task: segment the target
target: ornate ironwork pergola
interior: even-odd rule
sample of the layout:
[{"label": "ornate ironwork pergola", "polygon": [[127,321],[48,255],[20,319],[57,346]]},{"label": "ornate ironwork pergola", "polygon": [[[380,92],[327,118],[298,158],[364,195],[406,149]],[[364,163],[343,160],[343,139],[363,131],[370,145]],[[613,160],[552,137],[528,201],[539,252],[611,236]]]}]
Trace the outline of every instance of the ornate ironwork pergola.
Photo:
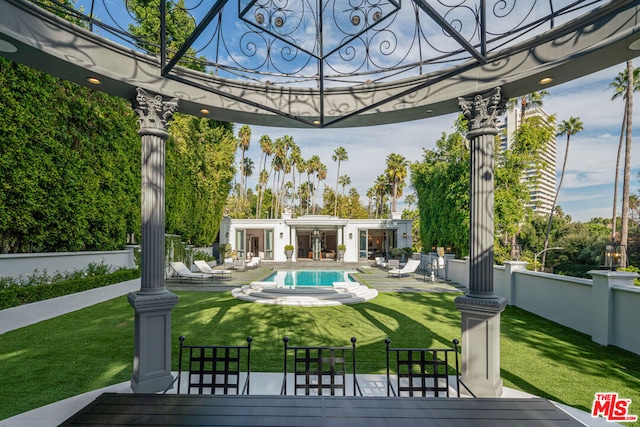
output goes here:
[{"label": "ornate ironwork pergola", "polygon": [[[636,0],[456,0],[214,0],[180,0],[157,1],[159,14],[149,14],[154,9],[135,1],[79,0],[75,9],[61,2],[34,0],[35,4],[83,26],[88,32],[54,17],[43,19],[30,3],[19,0],[3,1],[21,13],[12,27],[21,37],[5,40],[17,47],[16,56],[29,54],[29,48],[47,47],[54,60],[50,65],[24,60],[40,67],[61,70],[55,59],[73,63],[82,69],[65,68],[64,77],[85,84],[91,76],[103,83],[99,90],[134,99],[136,86],[181,99],[180,111],[237,122],[276,126],[346,127],[372,125],[418,119],[458,111],[457,97],[501,86],[504,97],[514,97],[551,85],[561,83],[620,62],[635,55],[630,46],[637,40]],[[179,26],[185,42],[176,42],[175,27]],[[142,37],[134,27],[145,27]],[[37,37],[37,47],[28,40]]]}]

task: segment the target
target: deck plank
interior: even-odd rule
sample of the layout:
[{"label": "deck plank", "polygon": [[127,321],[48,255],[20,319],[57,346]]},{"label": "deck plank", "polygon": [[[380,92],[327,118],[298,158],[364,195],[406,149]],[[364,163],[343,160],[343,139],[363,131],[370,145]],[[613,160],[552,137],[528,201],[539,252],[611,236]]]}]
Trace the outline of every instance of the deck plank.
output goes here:
[{"label": "deck plank", "polygon": [[61,426],[94,425],[117,426],[273,426],[330,427],[347,425],[351,427],[371,427],[415,424],[420,425],[458,427],[499,427],[516,425],[526,427],[558,426],[577,427],[583,425],[543,398],[517,399],[488,398],[484,399],[428,398],[350,397],[258,396],[149,395],[139,394],[106,394],[100,396],[93,402],[66,421]]}]

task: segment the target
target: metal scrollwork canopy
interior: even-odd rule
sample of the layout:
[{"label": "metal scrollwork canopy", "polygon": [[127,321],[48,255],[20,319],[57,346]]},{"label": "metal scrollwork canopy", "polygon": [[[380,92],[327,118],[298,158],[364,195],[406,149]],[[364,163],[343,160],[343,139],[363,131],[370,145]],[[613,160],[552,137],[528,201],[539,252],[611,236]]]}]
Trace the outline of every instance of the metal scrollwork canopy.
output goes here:
[{"label": "metal scrollwork canopy", "polygon": [[[181,110],[198,115],[207,110],[220,119],[278,126],[359,126],[417,119],[457,110],[457,97],[485,91],[500,84],[507,98],[540,89],[540,79],[550,77],[555,85],[639,55],[640,9],[636,0],[316,0],[157,0],[159,15],[149,16],[132,1],[77,0],[77,10],[56,2],[37,0],[38,12],[24,0],[0,0],[0,6],[9,5],[11,14],[22,17],[23,12],[44,22],[47,30],[23,31],[8,22],[12,17],[0,16],[0,40],[21,43],[98,74],[101,79],[119,80],[119,84],[97,88],[123,96],[128,82],[181,100]],[[188,16],[191,30],[182,46],[174,46],[169,31],[174,16]],[[49,12],[66,15],[89,30],[90,34],[48,16]],[[64,28],[72,38],[56,42],[48,33],[53,27]],[[132,26],[144,25],[151,37],[133,36]],[[74,55],[80,60],[69,59],[70,42],[83,53]],[[122,62],[115,71],[109,69],[108,61]],[[12,36],[15,31],[27,35],[27,41]],[[30,24],[26,16],[17,22]],[[108,47],[108,53],[96,47]]]}]

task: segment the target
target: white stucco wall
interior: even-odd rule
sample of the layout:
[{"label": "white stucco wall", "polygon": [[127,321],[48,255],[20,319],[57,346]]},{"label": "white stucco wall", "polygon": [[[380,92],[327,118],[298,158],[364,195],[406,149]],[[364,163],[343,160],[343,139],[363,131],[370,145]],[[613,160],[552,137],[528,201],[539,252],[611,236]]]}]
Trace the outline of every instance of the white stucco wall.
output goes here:
[{"label": "white stucco wall", "polygon": [[108,265],[113,270],[122,267],[131,268],[135,267],[133,247],[125,250],[115,251],[73,252],[39,253],[9,254],[0,254],[0,276],[9,277],[15,277],[31,275],[36,271],[41,274],[46,270],[47,274],[51,275],[57,273],[72,272],[78,270],[85,270],[91,263]]},{"label": "white stucco wall", "polygon": [[359,252],[359,230],[396,230],[398,248],[411,247],[413,241],[411,233],[413,220],[393,219],[344,219],[320,215],[316,216],[303,216],[298,218],[270,219],[233,219],[225,217],[222,222],[220,230],[221,243],[231,243],[232,249],[237,250],[236,243],[236,230],[261,230],[270,229],[274,230],[273,249],[273,261],[280,262],[286,262],[284,250],[285,245],[291,244],[295,246],[293,262],[297,261],[298,250],[297,227],[303,228],[307,231],[316,224],[319,229],[323,228],[337,230],[337,244],[343,244],[347,247],[343,258],[345,262],[356,262],[360,261]]}]

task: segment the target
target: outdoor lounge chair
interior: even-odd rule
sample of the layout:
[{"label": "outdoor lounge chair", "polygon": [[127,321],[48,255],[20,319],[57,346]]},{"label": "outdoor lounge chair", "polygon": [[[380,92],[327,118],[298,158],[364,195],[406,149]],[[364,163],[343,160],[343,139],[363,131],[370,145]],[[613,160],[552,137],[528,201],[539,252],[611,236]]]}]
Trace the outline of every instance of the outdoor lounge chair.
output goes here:
[{"label": "outdoor lounge chair", "polygon": [[389,270],[388,276],[401,277],[407,275],[413,275],[418,268],[420,264],[420,260],[409,260],[403,268],[399,269],[398,268]]},{"label": "outdoor lounge chair", "polygon": [[[458,348],[459,340],[453,339],[453,348],[390,348],[391,340],[386,337],[387,395],[401,397],[450,397],[450,376],[455,378],[456,386],[456,394],[459,398],[461,385],[474,397],[476,397],[461,380],[459,370]],[[395,359],[395,375],[391,374],[392,359]],[[392,378],[395,377],[396,388],[394,388]],[[449,366],[450,361],[455,366]]]},{"label": "outdoor lounge chair", "polygon": [[[177,394],[181,392],[181,378],[183,371],[183,358],[188,361],[187,369],[184,371],[187,376],[186,384],[187,388],[186,394],[249,394],[250,378],[250,361],[252,337],[247,337],[247,346],[208,346],[184,345],[185,337],[180,335],[179,371],[176,381],[178,385]],[[241,389],[241,372],[247,373]],[[241,356],[246,352],[246,360]]]},{"label": "outdoor lounge chair", "polygon": [[233,269],[238,270],[242,270],[243,272],[246,268],[246,264],[244,260],[234,260],[233,263]]},{"label": "outdoor lounge chair", "polygon": [[208,263],[203,260],[194,260],[194,264],[202,274],[208,274],[212,276],[219,276],[223,278],[226,277],[231,278],[231,270],[222,269],[216,270],[211,268]]},{"label": "outdoor lounge chair", "polygon": [[260,264],[260,257],[252,257],[251,260],[246,263],[246,267],[249,268],[254,268],[259,266]]},{"label": "outdoor lounge chair", "polygon": [[171,267],[180,281],[183,279],[194,280],[204,280],[209,279],[212,277],[210,274],[198,273],[191,272],[191,271],[184,263],[180,262],[170,262]]},{"label": "outdoor lounge chair", "polygon": [[351,368],[353,380],[353,396],[362,395],[356,376],[356,337],[351,338],[352,346],[336,347],[316,346],[312,347],[302,346],[288,346],[289,339],[286,335],[283,339],[284,345],[284,377],[281,392],[282,396],[287,394],[287,385],[288,357],[292,354],[293,358],[294,390],[294,395],[303,394],[308,396],[335,395],[346,396],[347,389],[346,384],[346,368],[348,364],[348,353],[351,352]]},{"label": "outdoor lounge chair", "polygon": [[230,269],[234,267],[234,262],[233,258],[225,258],[224,261],[224,268],[226,269]]}]

